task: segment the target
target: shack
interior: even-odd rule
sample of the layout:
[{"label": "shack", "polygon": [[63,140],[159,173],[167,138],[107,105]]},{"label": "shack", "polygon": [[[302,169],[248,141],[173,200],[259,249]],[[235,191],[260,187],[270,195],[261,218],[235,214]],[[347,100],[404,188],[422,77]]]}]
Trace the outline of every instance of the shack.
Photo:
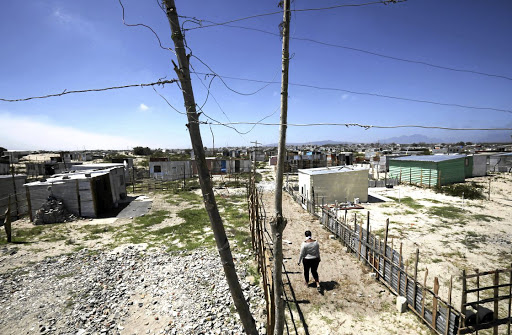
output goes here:
[{"label": "shack", "polygon": [[172,181],[192,177],[192,161],[189,160],[185,161],[154,161],[151,159],[149,163],[149,168],[150,178],[158,179],[163,180],[170,180]]},{"label": "shack", "polygon": [[11,204],[11,215],[14,216],[22,215],[27,213],[27,209],[25,199],[25,191],[23,185],[25,184],[27,176],[25,175],[15,175],[13,180],[13,175],[0,175],[0,218],[2,218],[5,212],[8,207],[9,201],[9,197]]},{"label": "shack", "polygon": [[431,187],[445,185],[460,182],[464,182],[466,174],[471,175],[470,168],[470,159],[464,155],[427,155],[423,156],[409,156],[389,159],[389,177],[396,178],[401,182]]},{"label": "shack", "polygon": [[298,169],[299,191],[303,198],[311,201],[314,199],[319,202],[323,201],[325,204],[355,202],[359,201],[364,202],[368,202],[368,169],[366,168],[351,166],[342,166],[338,167],[326,167],[307,169]]},{"label": "shack", "polygon": [[10,171],[10,165],[8,160],[6,161],[0,159],[0,175],[4,175],[9,173]]},{"label": "shack", "polygon": [[[251,172],[252,166],[252,160],[236,159],[227,159],[212,157],[206,157],[206,163],[209,170],[212,175],[227,174],[231,174],[244,173]],[[197,175],[198,173],[196,161],[192,161],[192,174]]]},{"label": "shack", "polygon": [[500,154],[491,155],[489,158],[489,171],[494,172],[511,172],[512,170],[512,153],[498,153]]},{"label": "shack", "polygon": [[47,200],[50,195],[62,201],[68,211],[78,216],[94,218],[107,213],[113,208],[117,207],[121,199],[126,198],[126,186],[123,167],[115,167],[99,170],[87,170],[56,175],[43,181],[32,182],[25,185],[30,217],[33,220],[35,213]]}]

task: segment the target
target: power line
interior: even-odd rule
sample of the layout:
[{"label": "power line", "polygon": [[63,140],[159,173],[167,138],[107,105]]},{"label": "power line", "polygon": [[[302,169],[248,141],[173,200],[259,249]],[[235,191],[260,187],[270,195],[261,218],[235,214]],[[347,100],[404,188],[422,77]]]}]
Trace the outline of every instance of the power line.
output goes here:
[{"label": "power line", "polygon": [[[364,128],[366,130],[373,128],[380,129],[410,128],[435,129],[447,130],[460,131],[497,131],[512,130],[512,128],[460,128],[437,126],[411,125],[393,125],[389,126],[371,125],[367,125],[356,123],[287,123],[286,126],[304,127],[317,126],[335,126],[356,127]],[[212,125],[228,126],[237,125],[252,125],[275,126],[280,126],[280,123],[247,122],[231,122],[227,123],[212,123]]]},{"label": "power line", "polygon": [[195,58],[211,71],[213,73],[203,73],[195,72],[195,70],[194,69],[194,73],[199,74],[208,75],[206,76],[213,75],[214,77],[218,77],[227,89],[237,94],[245,96],[255,95],[256,94],[264,89],[274,82],[273,82],[279,71],[277,71],[272,80],[272,81],[266,82],[267,84],[253,92],[247,93],[241,92],[236,90],[232,88],[224,81],[222,77],[217,74],[213,69],[198,57],[194,55],[190,54],[192,55],[190,56]]},{"label": "power line", "polygon": [[[134,24],[129,24],[125,22],[125,9],[121,1],[122,0],[118,0],[122,8],[122,20],[124,25],[130,27],[135,27],[139,26],[144,27],[148,29],[154,34],[158,41],[161,48],[172,52],[175,53],[173,49],[169,47],[164,47],[162,44],[161,40],[156,32],[149,26],[145,24],[140,23]],[[159,6],[163,11],[163,9],[159,4]]]},{"label": "power line", "polygon": [[[363,92],[344,89],[340,88],[326,87],[322,87],[313,85],[297,83],[289,83],[289,85],[301,87],[311,88],[321,90],[336,91],[359,95],[373,96],[375,97],[399,100],[421,103],[453,107],[480,110],[489,110],[501,112],[512,113],[512,110],[502,109],[491,107],[475,106],[465,105],[453,103],[446,103],[435,101],[394,96],[368,92]],[[217,76],[222,78],[236,80],[253,82],[273,84],[281,84],[275,81],[271,82],[260,80],[245,78],[227,76],[223,76],[216,74]],[[197,73],[200,74],[206,74],[204,73]]]},{"label": "power line", "polygon": [[[290,39],[310,42],[325,46],[344,49],[367,54],[379,57],[407,63],[417,64],[439,69],[455,72],[467,73],[489,77],[499,78],[512,81],[512,77],[504,75],[488,73],[484,72],[465,69],[446,66],[422,61],[387,55],[364,49],[343,45],[320,41],[314,39],[292,36]],[[280,34],[256,28],[225,24],[226,27],[255,31],[275,36],[280,37]],[[195,19],[198,21],[210,22],[215,23],[212,21]]]},{"label": "power line", "polygon": [[178,79],[172,79],[170,80],[160,80],[156,82],[150,83],[133,84],[129,85],[118,86],[103,88],[95,89],[77,90],[69,91],[65,90],[61,93],[51,94],[42,96],[26,97],[28,98],[10,99],[0,98],[0,101],[11,102],[18,102],[31,100],[36,99],[41,99],[54,97],[61,96],[69,94],[77,93],[96,92],[118,89],[136,87],[143,87],[159,85],[165,86],[163,85],[167,84],[176,83]]},{"label": "power line", "polygon": [[[338,5],[326,7],[313,8],[299,9],[291,9],[290,12],[301,12],[314,11],[329,10],[336,9],[344,7],[359,7],[371,5],[382,4],[386,5],[390,3],[398,3],[408,1],[406,0],[384,0],[378,1],[364,3],[354,4],[348,4]],[[195,27],[185,29],[185,31],[205,28],[225,25],[231,23],[245,20],[254,18],[274,15],[278,14],[282,15],[282,11],[275,11],[277,12],[272,12],[253,15],[236,19],[231,20],[220,23],[216,23],[207,25],[202,25]],[[192,17],[181,16],[179,17],[186,18],[190,18]]]}]

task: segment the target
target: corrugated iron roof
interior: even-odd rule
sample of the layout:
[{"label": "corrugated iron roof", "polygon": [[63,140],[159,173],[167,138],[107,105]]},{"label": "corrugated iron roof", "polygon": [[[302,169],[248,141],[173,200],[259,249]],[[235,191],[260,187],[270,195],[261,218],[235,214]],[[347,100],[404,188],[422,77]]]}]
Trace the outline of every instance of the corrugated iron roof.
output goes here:
[{"label": "corrugated iron roof", "polygon": [[409,156],[394,158],[389,159],[392,161],[414,161],[433,162],[440,162],[450,160],[458,159],[468,157],[465,155],[426,155],[422,156]]},{"label": "corrugated iron roof", "polygon": [[298,172],[310,175],[332,174],[335,173],[343,173],[357,171],[365,170],[369,170],[368,168],[351,166],[335,166],[331,167],[325,167],[306,169],[298,169]]}]

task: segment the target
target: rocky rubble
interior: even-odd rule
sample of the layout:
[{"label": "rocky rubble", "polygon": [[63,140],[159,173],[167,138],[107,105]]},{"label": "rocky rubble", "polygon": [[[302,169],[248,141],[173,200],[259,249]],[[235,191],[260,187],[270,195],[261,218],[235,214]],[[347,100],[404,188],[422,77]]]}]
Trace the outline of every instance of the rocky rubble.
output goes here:
[{"label": "rocky rubble", "polygon": [[[169,254],[163,251],[147,251],[139,246],[129,246],[118,250],[97,253],[84,249],[71,255],[49,258],[39,263],[0,275],[0,334],[7,334],[141,334],[242,334],[243,330],[233,304],[218,255],[214,251],[201,249],[194,251]],[[264,333],[265,305],[260,287],[249,283],[242,259],[247,259],[248,255],[237,255],[237,266],[246,298],[249,302],[261,333]]]},{"label": "rocky rubble", "polygon": [[68,212],[63,203],[62,200],[59,200],[53,197],[49,197],[47,201],[43,205],[40,209],[37,210],[34,219],[34,224],[38,225],[43,224],[70,222],[76,220],[76,216]]}]

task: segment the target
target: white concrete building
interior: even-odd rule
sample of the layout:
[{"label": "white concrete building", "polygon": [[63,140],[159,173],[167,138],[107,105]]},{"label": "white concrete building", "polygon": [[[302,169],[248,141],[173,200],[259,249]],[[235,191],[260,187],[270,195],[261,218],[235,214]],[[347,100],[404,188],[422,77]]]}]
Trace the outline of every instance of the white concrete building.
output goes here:
[{"label": "white concrete building", "polygon": [[325,204],[336,203],[355,202],[356,197],[361,202],[368,202],[368,168],[349,166],[337,166],[335,167],[326,167],[307,169],[298,169],[299,187],[299,192],[307,199],[311,201],[315,196],[315,200],[319,203],[323,200]]}]

